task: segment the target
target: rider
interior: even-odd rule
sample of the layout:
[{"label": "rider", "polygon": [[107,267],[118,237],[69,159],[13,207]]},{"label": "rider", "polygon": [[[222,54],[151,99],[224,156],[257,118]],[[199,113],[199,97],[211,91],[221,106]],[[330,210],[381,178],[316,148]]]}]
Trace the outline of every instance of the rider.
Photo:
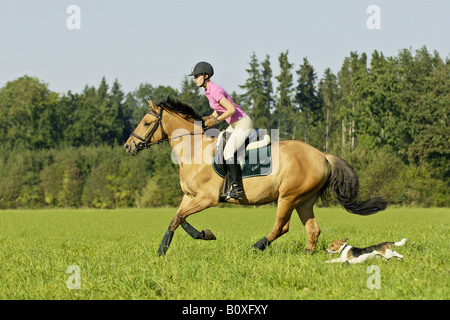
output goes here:
[{"label": "rider", "polygon": [[232,198],[240,200],[242,199],[243,190],[240,175],[240,164],[235,161],[234,154],[244,143],[251,131],[253,126],[252,121],[248,115],[237,105],[233,101],[228,93],[222,88],[210,80],[214,73],[213,67],[208,62],[199,62],[193,68],[189,76],[194,76],[194,81],[198,87],[203,87],[210,106],[215,111],[210,115],[203,118],[205,127],[210,128],[225,120],[229,125],[226,131],[231,133],[224,148],[224,155],[226,171],[231,181],[232,187],[226,198],[228,199]]}]

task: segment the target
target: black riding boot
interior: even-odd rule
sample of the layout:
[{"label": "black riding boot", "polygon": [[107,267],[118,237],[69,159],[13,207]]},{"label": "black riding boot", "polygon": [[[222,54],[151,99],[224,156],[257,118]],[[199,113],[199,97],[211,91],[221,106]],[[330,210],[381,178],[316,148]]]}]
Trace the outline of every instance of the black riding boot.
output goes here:
[{"label": "black riding boot", "polygon": [[232,187],[227,196],[227,199],[234,198],[232,199],[242,200],[242,196],[244,191],[242,187],[241,178],[241,168],[239,163],[234,163],[230,164],[226,163],[226,170],[231,182]]}]

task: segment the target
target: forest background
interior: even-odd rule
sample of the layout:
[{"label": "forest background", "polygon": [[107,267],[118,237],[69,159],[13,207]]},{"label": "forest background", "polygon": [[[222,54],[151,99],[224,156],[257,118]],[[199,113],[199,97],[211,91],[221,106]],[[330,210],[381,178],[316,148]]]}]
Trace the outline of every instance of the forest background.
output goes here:
[{"label": "forest background", "polygon": [[[340,69],[336,75],[328,67],[320,77],[306,58],[296,64],[289,61],[289,51],[283,52],[278,55],[279,74],[273,74],[269,55],[261,60],[253,52],[247,67],[248,79],[240,86],[243,94],[232,93],[232,97],[253,119],[255,128],[279,129],[280,140],[293,139],[304,141],[325,152],[339,155],[352,165],[360,178],[362,197],[383,196],[393,205],[450,207],[449,192],[449,137],[448,118],[450,98],[450,56],[442,59],[437,51],[430,53],[424,46],[420,50],[401,49],[395,57],[385,57],[382,52],[375,51],[368,57],[366,53],[351,52],[344,60]],[[123,144],[148,109],[147,96],[156,102],[170,96],[188,103],[202,116],[212,113],[201,90],[186,75],[181,81],[181,88],[143,83],[135,91],[124,93],[118,80],[111,85],[103,78],[98,87],[86,86],[81,93],[58,93],[49,90],[48,84],[38,78],[25,75],[8,83],[0,89],[0,208],[85,207],[101,208],[177,206],[183,194],[179,186],[178,166],[171,161],[171,152],[169,144],[162,144],[142,152],[136,157],[127,156]]]}]

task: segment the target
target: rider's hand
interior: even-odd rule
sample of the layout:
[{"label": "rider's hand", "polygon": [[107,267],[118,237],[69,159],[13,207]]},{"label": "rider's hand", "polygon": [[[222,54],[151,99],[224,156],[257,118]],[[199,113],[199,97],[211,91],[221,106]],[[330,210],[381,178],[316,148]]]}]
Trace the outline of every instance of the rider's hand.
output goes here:
[{"label": "rider's hand", "polygon": [[203,122],[205,122],[209,119],[211,118],[212,120],[214,116],[213,115],[209,115],[207,116],[202,117]]},{"label": "rider's hand", "polygon": [[215,126],[216,124],[217,126],[217,124],[214,118],[212,117],[209,118],[204,121],[204,126],[207,128],[211,128]]}]

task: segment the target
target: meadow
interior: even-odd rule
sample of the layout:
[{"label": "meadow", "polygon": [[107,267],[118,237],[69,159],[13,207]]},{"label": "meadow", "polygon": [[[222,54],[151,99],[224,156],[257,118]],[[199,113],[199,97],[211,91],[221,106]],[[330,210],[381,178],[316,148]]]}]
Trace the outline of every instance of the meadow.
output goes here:
[{"label": "meadow", "polygon": [[[180,227],[175,233],[170,249],[165,257],[157,257],[157,250],[176,208],[96,210],[92,209],[12,210],[0,211],[0,299],[226,299],[273,299],[449,299],[450,208],[392,208],[368,217],[355,216],[339,208],[316,208],[316,217],[322,231],[315,254],[305,255],[306,233],[295,211],[292,216],[290,231],[273,243],[263,253],[250,250],[254,243],[271,231],[275,218],[276,206],[254,208],[237,207],[227,208],[212,208],[192,216],[187,220],[198,229],[211,229],[218,239],[214,241],[193,240]],[[406,258],[402,260],[371,259],[361,264],[328,264],[324,262],[338,256],[326,254],[325,250],[332,241],[348,237],[350,245],[362,247],[386,241],[408,240],[405,246],[395,249]],[[374,264],[379,270],[379,289],[368,286],[369,278],[376,274],[368,271]],[[79,290],[73,287],[78,278]],[[76,266],[76,273],[69,266]]]}]

